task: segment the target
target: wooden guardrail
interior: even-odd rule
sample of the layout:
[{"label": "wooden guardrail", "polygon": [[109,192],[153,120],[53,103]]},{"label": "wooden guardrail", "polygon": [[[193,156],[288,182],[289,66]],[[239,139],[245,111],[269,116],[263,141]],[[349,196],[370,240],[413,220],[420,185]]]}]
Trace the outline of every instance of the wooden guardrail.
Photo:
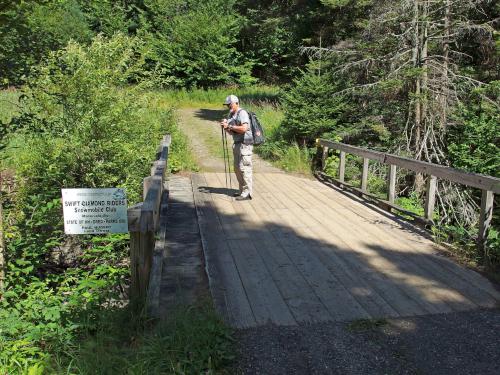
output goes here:
[{"label": "wooden guardrail", "polygon": [[156,234],[159,227],[162,197],[164,192],[164,185],[168,162],[168,156],[171,139],[171,135],[165,135],[161,142],[154,162],[151,169],[151,175],[143,179],[143,202],[129,208],[128,211],[128,224],[130,235],[130,263],[131,273],[130,300],[144,302],[146,299],[150,282],[151,271],[153,264],[153,251],[155,246]]},{"label": "wooden guardrail", "polygon": [[[500,179],[475,173],[471,173],[440,165],[375,151],[318,138],[317,142],[318,150],[321,155],[321,171],[317,173],[317,177],[330,181],[343,188],[347,188],[351,191],[375,201],[383,208],[390,210],[394,209],[410,216],[426,224],[432,224],[437,185],[437,178],[443,179],[467,186],[477,188],[482,190],[479,227],[477,246],[483,250],[492,218],[493,210],[494,194],[500,194]],[[423,218],[405,210],[395,204],[396,190],[396,175],[397,167],[406,169],[427,175],[426,196]],[[370,160],[388,165],[388,187],[387,200],[382,200],[368,192],[368,169]],[[361,188],[355,187],[345,182],[345,166],[347,153],[363,157]],[[340,152],[339,170],[337,179],[328,176],[323,172],[330,148]]]}]

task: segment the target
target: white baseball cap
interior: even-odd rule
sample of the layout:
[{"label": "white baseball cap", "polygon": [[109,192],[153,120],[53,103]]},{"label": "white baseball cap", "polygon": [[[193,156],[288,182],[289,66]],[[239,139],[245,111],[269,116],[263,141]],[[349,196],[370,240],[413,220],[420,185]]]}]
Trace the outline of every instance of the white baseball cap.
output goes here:
[{"label": "white baseball cap", "polygon": [[237,96],[233,95],[228,95],[225,100],[224,105],[228,105],[232,103],[239,103],[239,100]]}]

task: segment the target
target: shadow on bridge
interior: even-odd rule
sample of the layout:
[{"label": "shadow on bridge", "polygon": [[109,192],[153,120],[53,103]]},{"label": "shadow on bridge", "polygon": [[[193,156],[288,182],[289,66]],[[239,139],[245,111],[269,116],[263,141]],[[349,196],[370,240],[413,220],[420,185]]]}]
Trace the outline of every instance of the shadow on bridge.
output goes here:
[{"label": "shadow on bridge", "polygon": [[[414,233],[411,241],[403,237],[408,228],[402,229],[396,221],[390,231],[376,220],[359,226],[337,219],[330,222],[324,217],[311,217],[312,211],[305,210],[301,212],[275,206],[263,195],[251,201],[236,202],[229,198],[233,191],[199,181],[194,188],[212,295],[219,310],[230,324],[237,327],[249,327],[272,323],[279,325],[410,316],[463,311],[486,307],[496,307],[500,295],[489,282],[473,271],[461,267],[439,254],[429,242]],[[311,221],[303,220],[308,215]]]},{"label": "shadow on bridge", "polygon": [[199,189],[198,187],[199,192],[206,193],[221,195],[223,195],[229,197],[233,197],[235,193],[239,192],[239,190],[237,189],[232,189],[217,187],[200,186]]},{"label": "shadow on bridge", "polygon": [[[247,355],[253,371],[267,373],[272,369],[289,369],[291,364],[300,373],[311,373],[326,368],[343,373],[368,373],[403,372],[444,373],[453,369],[468,369],[473,362],[480,373],[492,373],[500,354],[495,347],[496,333],[500,327],[500,311],[484,307],[496,307],[499,294],[479,275],[456,264],[434,252],[422,250],[423,241],[418,235],[413,248],[401,239],[404,235],[387,233],[387,239],[376,238],[374,231],[350,225],[348,230],[336,220],[329,224],[321,218],[307,224],[297,211],[293,214],[271,202],[265,192],[258,193],[254,201],[236,202],[230,198],[234,190],[221,187],[221,180],[208,182],[196,174],[193,179],[196,209],[190,200],[172,197],[169,207],[176,207],[169,231],[186,232],[185,219],[193,208],[197,211],[211,293],[217,309],[228,323],[235,327],[249,328],[238,333],[242,347],[253,349],[242,351],[243,363]],[[179,249],[187,249],[186,237],[181,235],[169,243]],[[370,225],[388,225],[379,218]],[[182,266],[181,258],[173,257],[169,260]],[[392,222],[391,226],[402,231],[398,222]],[[342,208],[334,214],[342,216]]]}]

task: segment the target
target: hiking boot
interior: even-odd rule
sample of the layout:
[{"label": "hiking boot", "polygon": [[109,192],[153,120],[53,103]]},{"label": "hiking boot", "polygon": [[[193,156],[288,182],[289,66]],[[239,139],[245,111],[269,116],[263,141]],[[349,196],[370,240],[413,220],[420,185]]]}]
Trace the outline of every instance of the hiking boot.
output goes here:
[{"label": "hiking boot", "polygon": [[249,195],[245,196],[238,196],[234,199],[238,201],[248,200],[252,200],[252,197]]}]

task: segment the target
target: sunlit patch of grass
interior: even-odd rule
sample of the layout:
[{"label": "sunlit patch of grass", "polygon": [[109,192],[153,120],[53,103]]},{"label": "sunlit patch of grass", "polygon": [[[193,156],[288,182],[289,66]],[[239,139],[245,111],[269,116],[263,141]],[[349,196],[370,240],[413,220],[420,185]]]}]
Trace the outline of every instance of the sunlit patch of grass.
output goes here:
[{"label": "sunlit patch of grass", "polygon": [[17,104],[18,106],[19,93],[15,91],[9,90],[0,90],[0,123],[8,123],[11,119],[13,115],[15,115],[18,110]]},{"label": "sunlit patch of grass", "polygon": [[271,86],[252,86],[254,87],[230,88],[232,87],[211,89],[207,90],[202,89],[184,90],[169,90],[158,92],[158,96],[162,101],[181,108],[221,108],[224,101],[227,95],[233,94],[239,97],[242,106],[248,106],[253,105],[260,106],[276,104],[278,100],[278,88]]},{"label": "sunlit patch of grass", "polygon": [[307,176],[311,175],[311,157],[307,148],[301,148],[296,144],[287,147],[281,151],[281,157],[276,161],[276,165],[288,172],[292,172],[302,174]]}]

